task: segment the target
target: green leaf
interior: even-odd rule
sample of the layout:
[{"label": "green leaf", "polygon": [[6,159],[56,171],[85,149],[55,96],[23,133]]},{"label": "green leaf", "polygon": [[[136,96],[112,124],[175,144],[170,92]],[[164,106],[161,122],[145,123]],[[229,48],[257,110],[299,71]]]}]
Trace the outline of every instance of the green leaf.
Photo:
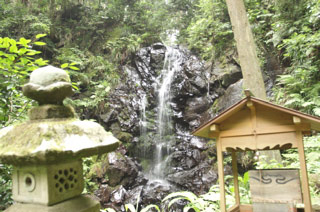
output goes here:
[{"label": "green leaf", "polygon": [[183,199],[187,199],[184,197],[179,197],[172,199],[168,204],[168,208],[172,208],[170,207],[177,201]]},{"label": "green leaf", "polygon": [[9,43],[13,46],[15,46],[17,42],[13,39],[9,39]]},{"label": "green leaf", "polygon": [[131,212],[136,212],[135,207],[134,209],[134,205],[130,204],[125,204],[125,210],[128,211],[129,210]]},{"label": "green leaf", "polygon": [[140,211],[141,212],[147,212],[149,209],[154,208],[159,212],[160,212],[160,208],[156,205],[153,204],[149,205],[145,208]]},{"label": "green leaf", "polygon": [[195,201],[196,199],[197,201],[197,196],[191,192],[186,191],[183,191],[179,192],[175,192],[170,194],[165,197],[162,201],[163,202],[171,198],[178,197],[184,197],[185,199],[190,201],[191,202]]},{"label": "green leaf", "polygon": [[72,88],[76,89],[74,90],[79,90],[78,85],[77,87],[77,83],[72,82]]},{"label": "green leaf", "polygon": [[74,66],[71,66],[70,64],[69,68],[73,70],[80,70],[80,69]]},{"label": "green leaf", "polygon": [[193,208],[189,206],[185,206],[183,209],[183,212],[187,212],[191,209],[193,209]]},{"label": "green leaf", "polygon": [[28,47],[28,43],[32,42],[30,41],[32,40],[28,40],[24,38],[20,38],[18,44],[20,44],[26,47]]},{"label": "green leaf", "polygon": [[28,75],[29,73],[25,71],[20,71],[20,74],[24,75]]},{"label": "green leaf", "polygon": [[315,115],[320,116],[320,107],[316,107],[318,108],[314,108],[313,111]]},{"label": "green leaf", "polygon": [[314,105],[315,103],[311,101],[312,102],[304,102],[302,105],[302,107],[306,107]]},{"label": "green leaf", "polygon": [[16,45],[12,45],[9,49],[10,52],[13,53],[17,53],[18,49]]},{"label": "green leaf", "polygon": [[65,63],[61,65],[62,70],[63,69],[68,67],[69,65],[69,63]]},{"label": "green leaf", "polygon": [[38,41],[33,43],[36,45],[41,46],[47,45],[45,44],[47,43]]},{"label": "green leaf", "polygon": [[23,48],[19,49],[18,53],[20,56],[25,54],[27,51],[27,49],[26,48]]},{"label": "green leaf", "polygon": [[36,39],[38,39],[46,36],[48,34],[37,34],[36,37]]},{"label": "green leaf", "polygon": [[36,52],[30,52],[25,55],[27,55],[31,56],[36,55]]},{"label": "green leaf", "polygon": [[35,59],[35,63],[40,66],[43,66],[47,64],[47,60],[44,60],[41,58],[36,60]]},{"label": "green leaf", "polygon": [[13,55],[7,55],[7,56],[10,61],[14,61],[15,60],[15,56]]},{"label": "green leaf", "polygon": [[246,186],[248,184],[249,180],[249,172],[245,172],[244,176],[243,177],[243,182]]},{"label": "green leaf", "polygon": [[21,58],[20,59],[21,63],[25,65],[29,62],[31,61],[23,57]]}]

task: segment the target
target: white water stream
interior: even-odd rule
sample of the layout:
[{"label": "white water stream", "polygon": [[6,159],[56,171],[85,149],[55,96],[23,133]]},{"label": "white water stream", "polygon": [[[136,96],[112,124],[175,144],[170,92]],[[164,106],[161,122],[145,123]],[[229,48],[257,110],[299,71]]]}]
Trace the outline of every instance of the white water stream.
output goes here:
[{"label": "white water stream", "polygon": [[157,112],[158,110],[157,119],[157,128],[156,145],[154,153],[153,164],[149,174],[149,179],[155,179],[159,180],[163,179],[163,170],[165,163],[165,158],[169,152],[170,145],[173,141],[173,128],[171,120],[172,113],[171,104],[171,84],[175,76],[175,72],[182,68],[180,66],[182,60],[182,56],[180,52],[176,49],[166,46],[167,49],[163,68],[157,80],[158,80],[157,92],[158,94],[158,105]]},{"label": "white water stream", "polygon": [[174,77],[175,73],[180,67],[182,56],[179,51],[171,47],[167,47],[163,70],[160,76],[161,77],[160,86],[158,92],[158,129],[159,139],[156,146],[155,156],[154,159],[155,165],[153,173],[154,173],[155,177],[162,177],[162,168],[161,166],[164,159],[164,155],[162,154],[167,154],[169,151],[169,145],[171,142],[170,137],[173,133],[172,129],[173,127],[171,121],[172,110],[170,105],[171,97],[171,89],[170,89],[172,81]]}]

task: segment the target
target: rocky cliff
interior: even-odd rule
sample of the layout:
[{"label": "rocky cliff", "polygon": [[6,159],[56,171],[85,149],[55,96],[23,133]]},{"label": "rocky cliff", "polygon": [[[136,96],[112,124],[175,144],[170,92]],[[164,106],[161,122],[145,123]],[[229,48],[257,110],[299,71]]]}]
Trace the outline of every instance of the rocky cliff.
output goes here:
[{"label": "rocky cliff", "polygon": [[156,43],[149,47],[140,49],[122,68],[122,83],[109,94],[108,101],[108,107],[95,117],[108,130],[112,131],[117,138],[122,141],[122,147],[115,153],[109,154],[104,160],[101,176],[109,176],[99,179],[100,187],[96,194],[100,199],[103,205],[121,210],[123,203],[135,203],[140,195],[140,204],[145,205],[153,203],[159,203],[164,196],[172,191],[183,190],[191,191],[197,194],[207,192],[210,187],[216,183],[217,177],[215,164],[216,160],[214,142],[192,136],[191,132],[203,122],[215,116],[220,111],[230,106],[242,98],[242,76],[240,68],[236,62],[231,60],[224,64],[205,64],[187,50],[180,47],[172,47],[182,54],[170,86],[171,96],[170,101],[172,134],[165,137],[170,143],[168,147],[160,153],[164,156],[164,163],[162,171],[162,180],[149,179],[148,174],[154,169],[152,159],[155,154],[158,134],[157,127],[157,116],[159,108],[158,87],[160,77],[168,47],[160,43]]}]

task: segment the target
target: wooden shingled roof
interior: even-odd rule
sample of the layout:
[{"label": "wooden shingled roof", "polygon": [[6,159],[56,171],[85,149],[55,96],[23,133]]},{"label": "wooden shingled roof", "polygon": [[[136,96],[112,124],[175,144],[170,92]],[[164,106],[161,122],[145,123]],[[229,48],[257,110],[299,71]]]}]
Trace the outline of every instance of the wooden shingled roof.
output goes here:
[{"label": "wooden shingled roof", "polygon": [[280,106],[251,96],[250,96],[241,100],[230,107],[217,116],[202,125],[192,132],[193,135],[201,137],[212,138],[209,134],[210,126],[216,124],[214,125],[218,125],[220,124],[229,118],[233,116],[238,112],[242,110],[247,105],[248,101],[252,101],[253,104],[256,104],[265,107],[287,114],[301,118],[304,124],[305,123],[310,124],[311,129],[315,130],[320,131],[320,118],[318,117],[303,113],[296,110],[291,109]]}]

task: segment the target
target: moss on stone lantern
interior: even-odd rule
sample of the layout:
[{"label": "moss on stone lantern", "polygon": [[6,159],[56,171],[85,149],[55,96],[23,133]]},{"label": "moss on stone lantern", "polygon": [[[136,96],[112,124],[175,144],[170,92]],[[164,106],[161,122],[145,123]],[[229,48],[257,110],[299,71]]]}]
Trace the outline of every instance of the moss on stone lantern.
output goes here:
[{"label": "moss on stone lantern", "polygon": [[89,196],[81,195],[84,187],[82,163],[81,158],[113,151],[118,147],[119,141],[112,134],[105,131],[104,128],[97,123],[90,121],[81,121],[77,119],[72,107],[66,106],[62,103],[64,99],[72,94],[72,88],[69,76],[64,70],[51,66],[36,69],[30,76],[30,82],[23,87],[23,92],[26,96],[39,102],[39,106],[31,109],[29,113],[30,120],[21,124],[4,128],[0,132],[0,162],[14,165],[13,178],[13,198],[16,203],[6,210],[6,212],[22,211],[27,212],[42,212],[46,211],[55,212],[61,211],[76,212],[98,212],[100,208],[99,202],[90,198]]}]

